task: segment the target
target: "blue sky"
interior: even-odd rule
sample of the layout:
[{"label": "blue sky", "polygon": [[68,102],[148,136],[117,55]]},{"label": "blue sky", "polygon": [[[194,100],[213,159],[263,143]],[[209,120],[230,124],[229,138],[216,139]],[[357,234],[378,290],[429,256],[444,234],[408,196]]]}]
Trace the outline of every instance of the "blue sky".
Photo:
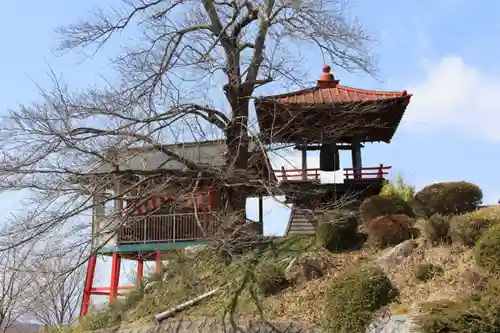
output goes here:
[{"label": "blue sky", "polygon": [[[475,6],[463,0],[418,1],[410,0],[357,0],[351,13],[359,16],[360,22],[380,40],[375,50],[378,54],[380,70],[377,79],[364,75],[354,75],[332,69],[342,84],[360,88],[391,90],[407,90],[414,95],[401,125],[391,144],[368,144],[363,153],[363,165],[368,166],[382,164],[393,166],[393,171],[402,173],[407,181],[419,187],[438,181],[465,180],[478,184],[484,190],[484,203],[495,203],[500,194],[500,179],[497,165],[500,161],[500,105],[496,98],[500,91],[500,63],[497,58],[500,51],[500,1],[485,0]],[[0,84],[1,112],[22,102],[29,102],[37,98],[37,89],[34,82],[46,87],[48,83],[46,75],[49,65],[59,74],[63,74],[66,82],[74,89],[93,84],[98,76],[111,74],[106,63],[109,55],[117,50],[113,44],[97,56],[82,63],[83,57],[76,52],[59,57],[50,51],[57,43],[57,37],[53,30],[59,25],[74,22],[98,1],[67,1],[57,0],[33,1],[29,4],[16,1],[4,0],[0,6],[0,39],[3,51],[0,55],[0,72],[3,79]],[[265,205],[266,232],[279,234],[284,231],[288,213],[286,208],[280,207],[268,200]],[[310,73],[309,81],[316,80],[321,73],[322,62],[313,53],[304,66]],[[251,204],[249,208],[250,217],[256,218],[256,206]],[[6,199],[1,203],[4,207],[12,206],[12,200]],[[291,158],[298,162],[298,155]],[[310,164],[315,163],[312,155]]]}]

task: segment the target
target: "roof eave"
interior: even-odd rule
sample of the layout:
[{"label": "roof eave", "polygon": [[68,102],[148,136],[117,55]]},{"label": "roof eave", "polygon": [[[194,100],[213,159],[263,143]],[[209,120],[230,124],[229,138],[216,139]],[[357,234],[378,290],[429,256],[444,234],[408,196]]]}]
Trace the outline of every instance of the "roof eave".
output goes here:
[{"label": "roof eave", "polygon": [[285,107],[289,107],[312,108],[333,105],[345,104],[350,103],[367,103],[384,102],[408,99],[408,104],[410,99],[414,95],[410,94],[404,95],[384,98],[374,99],[361,100],[345,101],[334,101],[327,103],[286,103],[282,102],[272,99],[268,98],[264,99],[255,99],[255,105],[256,109],[260,109],[265,105],[277,105]]}]

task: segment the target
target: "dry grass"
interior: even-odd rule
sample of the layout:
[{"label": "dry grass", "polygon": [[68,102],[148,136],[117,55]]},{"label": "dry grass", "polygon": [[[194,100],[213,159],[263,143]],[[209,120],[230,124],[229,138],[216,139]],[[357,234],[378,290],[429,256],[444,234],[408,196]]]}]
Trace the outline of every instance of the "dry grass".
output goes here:
[{"label": "dry grass", "polygon": [[[251,264],[247,259],[227,266],[216,262],[216,258],[208,253],[189,259],[184,259],[170,267],[166,267],[166,271],[177,272],[166,282],[157,284],[151,293],[147,293],[132,306],[112,308],[102,312],[100,316],[91,319],[92,325],[105,327],[109,317],[105,312],[115,313],[121,311],[120,323],[139,323],[150,322],[156,314],[190,299],[195,296],[218,287],[227,282],[233,283],[221,293],[183,311],[182,315],[186,317],[213,316],[229,315],[231,311],[241,317],[254,317],[264,316],[268,319],[285,320],[295,320],[308,323],[320,324],[322,318],[324,293],[329,280],[334,275],[348,268],[373,259],[378,254],[370,250],[364,250],[335,254],[330,253],[314,246],[312,239],[303,238],[290,242],[280,241],[259,255],[258,263]],[[311,257],[325,269],[325,276],[316,280],[289,287],[279,294],[267,297],[254,294],[255,286],[251,279],[244,283],[246,276],[251,274],[255,266],[267,260],[273,260],[285,266],[296,256]],[[243,284],[244,286],[238,295],[238,290]],[[233,310],[232,303],[236,304]],[[234,300],[237,293],[238,299]]]},{"label": "dry grass", "polygon": [[361,262],[365,262],[372,259],[373,253],[369,251],[356,251],[352,252],[334,255],[330,255],[330,259],[332,263],[326,275],[321,279],[310,281],[304,284],[292,287],[279,295],[271,297],[266,301],[266,314],[267,314],[279,320],[295,320],[307,323],[321,324],[324,306],[323,300],[328,283],[330,278],[340,272],[345,271],[348,267],[359,266]]},{"label": "dry grass", "polygon": [[[464,277],[463,273],[472,270],[477,270],[474,264],[471,250],[462,247],[450,246],[441,246],[430,248],[426,248],[422,243],[398,268],[394,273],[389,274],[390,278],[400,291],[401,296],[399,304],[394,304],[391,310],[395,313],[412,313],[419,312],[421,303],[446,299],[450,300],[471,292],[474,288]],[[442,267],[444,272],[427,281],[423,282],[417,280],[414,275],[414,268],[421,263],[430,263]]]},{"label": "dry grass", "polygon": [[[474,269],[471,252],[463,248],[442,246],[426,249],[422,243],[389,277],[401,292],[400,303],[394,304],[390,310],[394,313],[404,313],[419,312],[419,303],[441,299],[452,299],[472,290],[472,286],[466,282],[462,276],[463,271]],[[333,254],[313,248],[303,255],[309,255],[322,262],[327,271],[324,277],[298,285],[289,287],[277,295],[255,299],[251,296],[252,284],[248,283],[239,296],[233,313],[239,316],[255,318],[263,315],[267,319],[287,321],[291,320],[320,325],[323,319],[324,297],[329,280],[338,273],[345,271],[347,268],[370,262],[381,254],[367,249],[345,253]],[[139,323],[150,322],[155,314],[177,305],[190,298],[219,286],[225,281],[233,281],[232,287],[217,295],[184,311],[183,316],[190,317],[227,315],[244,275],[248,270],[238,265],[226,267],[207,262],[202,264],[199,262],[186,264],[191,269],[189,276],[177,276],[168,283],[163,284],[151,294],[147,295],[123,315],[121,321],[125,323]],[[413,272],[415,266],[424,262],[442,266],[445,273],[422,283],[416,279]],[[267,258],[268,253],[263,256],[264,260],[279,260],[285,265],[294,256],[298,256],[299,252],[278,252]]]},{"label": "dry grass", "polygon": [[[139,323],[151,321],[154,315],[200,294],[218,287],[228,282],[233,284],[219,294],[185,310],[181,315],[188,317],[227,315],[231,311],[241,317],[256,317],[263,316],[270,320],[297,321],[314,324],[321,324],[323,320],[324,300],[326,289],[332,277],[348,268],[372,261],[380,256],[381,251],[365,249],[350,252],[333,254],[316,247],[312,238],[279,239],[255,257],[255,252],[246,258],[227,266],[221,263],[214,254],[208,251],[191,258],[185,258],[165,269],[172,274],[167,281],[159,284],[149,293],[143,294],[142,298],[127,306],[125,310],[116,308],[106,310],[108,314],[98,316],[104,321],[97,326],[106,327],[110,313],[122,311],[118,320],[123,323]],[[453,299],[471,292],[476,286],[473,280],[486,275],[474,266],[471,250],[455,246],[442,246],[427,248],[423,239],[419,239],[419,246],[389,276],[400,292],[399,302],[391,306],[392,313],[419,313],[421,303],[443,299]],[[264,297],[255,293],[255,284],[249,279],[245,282],[259,264],[267,260],[271,260],[285,266],[296,256],[309,256],[319,261],[326,270],[326,275],[319,279],[288,287],[277,295]],[[424,282],[418,281],[414,275],[414,268],[420,263],[430,263],[442,267],[444,272]],[[474,213],[493,218],[500,217],[500,205],[481,209]]]},{"label": "dry grass", "polygon": [[[284,320],[282,321],[295,320],[307,323],[320,324],[324,307],[323,300],[326,287],[328,282],[331,277],[349,267],[356,266],[361,262],[369,261],[373,257],[374,253],[369,250],[357,251],[335,254],[316,249],[309,253],[303,254],[311,257],[320,262],[326,269],[326,275],[322,278],[298,285],[289,287],[279,294],[260,299],[257,304],[247,293],[243,293],[240,297],[238,304],[236,313],[240,315],[253,317],[262,315],[259,311],[258,304],[267,319]],[[235,290],[229,290],[225,293],[209,300],[197,307],[192,307],[183,314],[191,317],[195,317],[201,315],[221,315],[233,299]]]},{"label": "dry grass", "polygon": [[[327,269],[326,275],[322,278],[299,285],[289,287],[279,294],[261,299],[260,305],[267,319],[283,320],[284,321],[294,320],[306,323],[320,324],[322,317],[324,307],[323,302],[324,295],[328,281],[333,276],[351,266],[357,266],[361,262],[369,261],[373,255],[369,250],[338,254],[332,254],[322,251],[308,254],[319,260]],[[186,311],[184,315],[195,317],[201,315],[220,315],[225,308],[226,304],[231,301],[234,296],[234,290],[211,299],[198,307],[194,307]],[[246,316],[256,317],[260,315],[259,310],[255,301],[250,299],[247,294],[243,294],[238,304],[237,313]]]}]

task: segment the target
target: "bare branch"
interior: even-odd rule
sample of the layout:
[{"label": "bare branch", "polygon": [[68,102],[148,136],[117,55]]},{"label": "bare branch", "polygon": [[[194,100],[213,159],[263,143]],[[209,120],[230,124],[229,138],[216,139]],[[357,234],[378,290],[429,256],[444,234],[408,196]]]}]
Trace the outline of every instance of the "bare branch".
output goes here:
[{"label": "bare branch", "polygon": [[[48,239],[60,246],[56,249],[44,248],[45,253],[69,253],[77,247],[84,254],[75,261],[44,262],[31,268],[40,272],[46,266],[60,275],[44,275],[45,280],[59,280],[57,288],[44,290],[34,304],[33,314],[45,323],[58,324],[73,321],[75,295],[80,292],[75,283],[81,272],[77,270],[93,254],[115,243],[140,242],[167,241],[175,238],[208,240],[233,257],[240,249],[263,241],[261,226],[248,220],[245,211],[246,198],[254,196],[274,196],[283,192],[276,180],[267,151],[269,145],[282,143],[290,136],[331,128],[333,141],[360,126],[359,115],[372,112],[378,106],[359,104],[342,122],[329,126],[324,112],[312,120],[313,125],[300,122],[307,108],[298,113],[295,106],[282,105],[271,112],[271,126],[255,134],[252,104],[256,89],[280,80],[296,85],[305,79],[297,69],[301,63],[300,48],[320,52],[335,64],[351,71],[360,70],[373,74],[372,58],[366,46],[371,40],[357,23],[349,21],[344,0],[265,0],[261,1],[126,0],[110,10],[96,9],[91,18],[59,29],[62,36],[61,50],[96,46],[95,52],[112,39],[127,34],[120,53],[112,61],[117,79],[101,86],[73,91],[52,73],[53,89],[40,88],[41,102],[21,105],[2,119],[0,131],[0,191],[21,191],[25,196],[22,204],[25,209],[10,220],[0,235],[0,255]],[[155,220],[161,227],[148,229],[143,226]],[[286,129],[275,126],[275,119],[281,119]],[[184,229],[167,227],[181,222]],[[62,275],[60,269],[73,272]]]}]

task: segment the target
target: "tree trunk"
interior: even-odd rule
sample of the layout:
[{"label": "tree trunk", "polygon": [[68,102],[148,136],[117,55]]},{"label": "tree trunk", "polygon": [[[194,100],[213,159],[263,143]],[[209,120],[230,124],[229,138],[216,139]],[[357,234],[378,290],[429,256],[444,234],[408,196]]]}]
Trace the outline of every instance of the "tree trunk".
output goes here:
[{"label": "tree trunk", "polygon": [[[249,152],[249,140],[247,127],[248,121],[249,99],[247,98],[231,102],[233,112],[233,116],[226,130],[227,155],[226,157],[227,173],[238,171],[238,174],[245,174],[248,168]],[[246,230],[245,226],[246,222],[246,213],[245,209],[246,197],[245,188],[241,186],[230,186],[226,190],[226,201],[227,213],[231,221],[229,224],[230,229],[234,232],[237,230]],[[236,232],[239,237],[241,236],[240,232]]]}]

